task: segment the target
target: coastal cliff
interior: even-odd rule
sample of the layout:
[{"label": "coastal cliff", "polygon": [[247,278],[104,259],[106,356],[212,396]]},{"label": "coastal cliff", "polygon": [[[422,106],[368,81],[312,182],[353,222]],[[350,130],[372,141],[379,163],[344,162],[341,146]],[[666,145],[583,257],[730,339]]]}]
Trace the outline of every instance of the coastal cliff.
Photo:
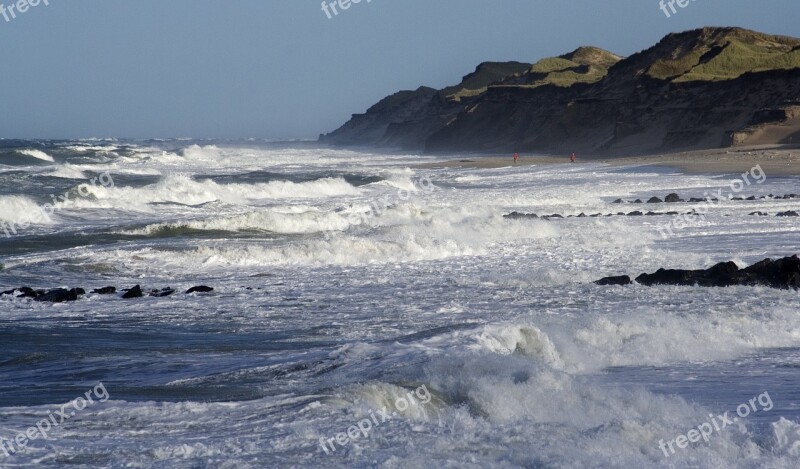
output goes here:
[{"label": "coastal cliff", "polygon": [[393,94],[331,133],[320,137],[319,141],[336,146],[372,146],[439,153],[450,152],[503,152],[518,151],[544,153],[639,154],[757,144],[800,143],[800,39],[769,35],[738,28],[705,28],[668,35],[653,47],[626,58],[595,47],[583,47],[562,56],[543,59],[533,64],[486,62],[455,86],[439,90],[425,87]]}]

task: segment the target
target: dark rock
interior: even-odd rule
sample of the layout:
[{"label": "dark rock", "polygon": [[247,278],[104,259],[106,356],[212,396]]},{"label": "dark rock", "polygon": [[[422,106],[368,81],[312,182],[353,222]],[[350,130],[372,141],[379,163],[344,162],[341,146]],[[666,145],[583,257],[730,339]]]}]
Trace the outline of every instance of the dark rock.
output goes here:
[{"label": "dark rock", "polygon": [[126,293],[121,297],[124,299],[128,299],[139,298],[143,297],[143,292],[140,285],[137,285],[131,289],[127,290]]},{"label": "dark rock", "polygon": [[593,218],[600,217],[603,215],[599,213],[595,213],[597,214],[591,214],[593,215],[589,216]]},{"label": "dark rock", "polygon": [[538,219],[539,217],[538,215],[518,212],[514,211],[516,212],[509,213],[511,214],[504,215],[504,218],[511,219]]},{"label": "dark rock", "polygon": [[663,202],[670,203],[676,203],[683,202],[683,201],[677,193],[672,193],[668,195],[667,195]]},{"label": "dark rock", "polygon": [[800,259],[796,254],[794,256],[776,260],[767,259],[746,268],[741,271],[745,278],[742,283],[748,285],[760,285],[783,289],[800,289]]},{"label": "dark rock", "polygon": [[649,199],[647,203],[651,204],[662,203],[664,202],[659,198],[657,197],[653,197]]},{"label": "dark rock", "polygon": [[749,214],[751,216],[766,216],[769,214],[760,211],[756,211]]},{"label": "dark rock", "polygon": [[599,280],[593,283],[598,285],[605,286],[619,285],[622,286],[629,285],[633,283],[630,277],[626,275],[621,276],[617,276],[607,277]]},{"label": "dark rock", "polygon": [[611,203],[617,204],[621,204],[624,203],[623,199],[618,199]]},{"label": "dark rock", "polygon": [[776,260],[766,259],[749,267],[740,270],[734,262],[721,263],[705,270],[674,270],[660,269],[652,274],[641,274],[635,281],[645,286],[664,285],[697,286],[706,287],[725,287],[737,285],[750,286],[764,286],[781,289],[800,289],[800,258],[796,255],[791,257]]},{"label": "dark rock", "polygon": [[640,211],[632,211],[634,212],[630,212],[627,216],[643,216],[643,213]]},{"label": "dark rock", "polygon": [[75,288],[68,290],[62,288],[49,291],[36,297],[34,301],[41,302],[46,302],[57,303],[77,301],[79,296],[86,293],[83,289]]},{"label": "dark rock", "polygon": [[643,274],[636,278],[637,282],[645,286],[662,285],[674,285],[691,286],[695,285],[707,287],[722,287],[736,285],[737,283],[733,276],[739,269],[735,263],[731,262],[718,264],[707,270],[673,270],[659,269],[656,273],[650,274]]},{"label": "dark rock", "polygon": [[545,218],[565,218],[561,215],[559,214],[554,214],[544,217]]},{"label": "dark rock", "polygon": [[29,287],[22,287],[18,289],[18,291],[22,295],[17,295],[25,298],[35,298],[40,295],[39,294],[38,292]]},{"label": "dark rock", "polygon": [[757,200],[755,196],[751,196],[745,199],[748,201],[753,201]]},{"label": "dark rock", "polygon": [[661,214],[657,212],[650,211],[645,214],[647,216],[654,216],[661,215]]},{"label": "dark rock", "polygon": [[695,198],[690,198],[689,202],[692,203],[696,203],[705,202],[705,199]]},{"label": "dark rock", "polygon": [[639,204],[643,203],[641,199],[636,199],[633,203]]},{"label": "dark rock", "polygon": [[785,211],[787,212],[782,212],[777,214],[777,217],[796,217],[800,216],[797,211]]},{"label": "dark rock", "polygon": [[213,288],[206,286],[195,286],[186,291],[186,294],[197,293],[207,293],[212,292],[215,290]]},{"label": "dark rock", "polygon": [[671,211],[669,213],[668,211],[665,215],[671,216],[675,216],[679,215],[679,212]]},{"label": "dark rock", "polygon": [[7,291],[0,293],[0,296],[11,295],[20,298],[36,298],[40,293],[36,291],[29,287],[20,287],[20,288]]},{"label": "dark rock", "polygon": [[584,213],[582,212],[578,215],[576,216],[579,218],[584,218],[588,216]]},{"label": "dark rock", "polygon": [[166,288],[161,290],[152,290],[149,296],[154,297],[167,297],[175,293],[175,292],[176,291],[169,287]]},{"label": "dark rock", "polygon": [[116,293],[116,287],[110,286],[102,288],[93,290],[92,293],[95,294],[103,295],[114,294]]}]

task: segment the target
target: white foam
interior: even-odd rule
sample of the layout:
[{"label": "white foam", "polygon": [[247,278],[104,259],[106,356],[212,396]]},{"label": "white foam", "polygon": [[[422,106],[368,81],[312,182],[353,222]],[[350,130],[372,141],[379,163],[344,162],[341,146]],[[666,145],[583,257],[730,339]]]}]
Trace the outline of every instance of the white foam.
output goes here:
[{"label": "white foam", "polygon": [[44,152],[40,150],[34,149],[24,149],[22,150],[18,150],[18,152],[24,155],[28,156],[44,161],[50,162],[54,162],[54,160],[51,156]]},{"label": "white foam", "polygon": [[81,152],[81,153],[93,151],[96,152],[101,152],[110,153],[115,151],[119,149],[119,147],[111,145],[107,146],[90,145],[86,144],[80,145],[70,145],[63,148],[77,152]]},{"label": "white foam", "polygon": [[208,230],[238,232],[243,231],[260,231],[283,234],[305,234],[329,231],[344,231],[351,226],[348,218],[337,213],[325,212],[309,207],[289,207],[282,209],[266,209],[262,211],[248,213],[231,217],[218,217],[200,220],[193,220],[177,223],[162,223],[149,225],[141,229],[120,231],[120,233],[136,235],[151,235],[166,229],[187,228],[198,230]]},{"label": "white foam", "polygon": [[81,167],[75,165],[69,164],[65,164],[63,165],[59,165],[52,171],[48,173],[49,176],[67,179],[87,179],[86,175],[82,171]]},{"label": "white foam", "polygon": [[775,449],[776,453],[790,456],[796,458],[800,458],[800,424],[781,418],[779,421],[772,424],[775,440]]},{"label": "white foam", "polygon": [[[268,219],[272,227],[284,231],[306,232],[321,228],[328,230],[354,226],[360,227],[360,231],[335,232],[323,239],[300,239],[288,244],[284,243],[270,244],[242,242],[206,245],[183,253],[139,252],[144,257],[157,256],[177,269],[182,264],[205,269],[235,266],[314,265],[350,265],[430,260],[485,254],[494,243],[515,240],[545,239],[556,236],[557,231],[553,225],[539,222],[533,230],[530,225],[505,225],[499,216],[480,209],[476,212],[465,209],[425,209],[414,204],[404,204],[372,218],[330,215],[317,220],[307,218],[300,221],[295,216]],[[354,220],[358,220],[355,225],[347,225]],[[250,222],[247,217],[242,222]],[[224,221],[217,226],[224,226]]]},{"label": "white foam", "polygon": [[213,145],[206,146],[192,145],[181,150],[180,149],[179,155],[190,160],[215,160],[221,158],[221,151],[217,146]]},{"label": "white foam", "polygon": [[52,220],[46,211],[43,211],[37,203],[28,197],[20,196],[0,196],[0,221],[9,222],[16,224],[24,224],[45,225],[52,224]]},{"label": "white foam", "polygon": [[340,178],[323,179],[301,183],[285,181],[276,181],[258,184],[219,184],[211,180],[195,181],[189,176],[177,174],[169,174],[156,184],[140,188],[124,187],[105,187],[101,185],[86,185],[83,191],[89,196],[66,203],[74,207],[95,207],[144,209],[148,204],[159,202],[173,203],[189,205],[198,205],[218,201],[238,205],[245,205],[261,200],[290,199],[306,199],[323,198],[357,194],[359,190]]},{"label": "white foam", "polygon": [[513,326],[509,327],[497,326],[487,326],[478,337],[478,342],[481,347],[493,352],[505,355],[517,353],[542,361],[552,367],[563,370],[564,364],[555,347],[547,335],[535,327],[530,326],[526,327]]}]

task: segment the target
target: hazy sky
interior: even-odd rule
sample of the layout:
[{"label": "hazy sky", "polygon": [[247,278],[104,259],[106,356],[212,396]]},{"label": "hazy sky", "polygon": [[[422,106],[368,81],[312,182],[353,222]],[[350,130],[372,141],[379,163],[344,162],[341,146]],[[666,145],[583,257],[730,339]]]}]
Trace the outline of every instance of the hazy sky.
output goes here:
[{"label": "hazy sky", "polygon": [[771,33],[800,36],[800,2],[796,0],[695,0],[669,19],[659,8],[659,0],[378,0],[363,0],[329,20],[319,0],[48,0],[7,22],[0,15],[0,45],[2,78],[0,89],[0,138],[150,137],[311,138],[335,128],[389,93],[422,85],[441,87],[455,83],[483,60],[531,61],[567,52],[581,45],[595,45],[625,55],[647,48],[667,33],[708,25],[745,27]]}]

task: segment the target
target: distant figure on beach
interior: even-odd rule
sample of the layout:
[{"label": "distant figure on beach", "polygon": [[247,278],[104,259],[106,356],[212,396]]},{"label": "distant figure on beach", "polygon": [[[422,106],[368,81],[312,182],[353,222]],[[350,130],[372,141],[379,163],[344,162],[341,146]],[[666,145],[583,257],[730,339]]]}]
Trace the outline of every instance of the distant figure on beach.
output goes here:
[{"label": "distant figure on beach", "polygon": [[514,163],[516,164],[519,158],[519,154],[518,153],[514,153],[513,157],[514,159]]},{"label": "distant figure on beach", "polygon": [[575,163],[576,161],[576,156],[574,152],[571,156],[571,163]]}]

